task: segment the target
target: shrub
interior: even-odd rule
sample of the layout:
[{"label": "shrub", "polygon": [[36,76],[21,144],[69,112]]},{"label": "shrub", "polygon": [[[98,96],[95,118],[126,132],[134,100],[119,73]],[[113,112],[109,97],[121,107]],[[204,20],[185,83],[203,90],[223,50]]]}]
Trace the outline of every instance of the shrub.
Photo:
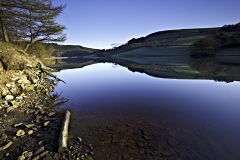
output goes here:
[{"label": "shrub", "polygon": [[208,36],[206,37],[205,37],[196,42],[191,46],[190,51],[194,54],[207,55],[211,55],[216,54],[216,52],[220,49],[221,45],[221,41],[215,37],[213,36]]}]

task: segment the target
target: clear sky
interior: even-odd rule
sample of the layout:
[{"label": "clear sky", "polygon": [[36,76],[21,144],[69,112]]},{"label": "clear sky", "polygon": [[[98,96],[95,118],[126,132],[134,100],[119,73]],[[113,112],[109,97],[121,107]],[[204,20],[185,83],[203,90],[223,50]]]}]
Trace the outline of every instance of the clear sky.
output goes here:
[{"label": "clear sky", "polygon": [[162,0],[53,0],[54,5],[67,4],[67,6],[63,13],[57,18],[57,22],[68,27],[65,31],[67,35],[67,39],[63,44],[81,45],[86,47],[102,49],[113,48],[112,43],[122,44],[133,38],[138,38],[158,31],[176,29],[191,28],[214,27],[219,27],[228,24],[235,24],[240,22],[240,0]]}]

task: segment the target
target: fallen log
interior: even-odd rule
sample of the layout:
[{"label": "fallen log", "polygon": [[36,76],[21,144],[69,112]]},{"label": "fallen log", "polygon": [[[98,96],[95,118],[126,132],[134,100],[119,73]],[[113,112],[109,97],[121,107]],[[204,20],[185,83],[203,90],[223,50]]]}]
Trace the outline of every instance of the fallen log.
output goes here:
[{"label": "fallen log", "polygon": [[67,147],[68,133],[68,128],[70,120],[70,117],[71,113],[67,110],[65,114],[65,115],[62,125],[61,132],[59,138],[59,142],[58,153],[64,153],[62,152],[66,151]]}]

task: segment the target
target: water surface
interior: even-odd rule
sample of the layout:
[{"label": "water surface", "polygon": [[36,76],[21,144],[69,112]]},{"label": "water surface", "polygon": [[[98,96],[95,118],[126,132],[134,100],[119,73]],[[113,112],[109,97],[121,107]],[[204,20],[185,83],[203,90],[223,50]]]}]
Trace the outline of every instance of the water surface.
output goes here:
[{"label": "water surface", "polygon": [[62,97],[70,100],[60,108],[71,108],[74,112],[74,116],[71,121],[70,130],[70,136],[75,137],[80,136],[89,143],[93,144],[95,153],[93,159],[198,159],[240,159],[240,155],[239,151],[240,145],[240,115],[240,97],[239,82],[226,83],[224,82],[216,82],[212,80],[185,80],[156,78],[142,73],[132,72],[126,68],[110,63],[98,63],[79,69],[72,69],[60,71],[57,75],[68,84],[59,83],[56,89],[58,93],[62,92]]}]

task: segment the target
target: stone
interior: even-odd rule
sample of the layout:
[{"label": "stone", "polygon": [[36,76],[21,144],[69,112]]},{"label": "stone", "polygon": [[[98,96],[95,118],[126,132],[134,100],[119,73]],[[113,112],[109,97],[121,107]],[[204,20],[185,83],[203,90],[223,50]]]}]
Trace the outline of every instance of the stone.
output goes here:
[{"label": "stone", "polygon": [[37,155],[45,150],[44,146],[41,147],[36,151],[34,155]]},{"label": "stone", "polygon": [[33,153],[31,152],[26,151],[22,153],[24,154],[23,155],[27,158],[29,158],[33,156]]},{"label": "stone", "polygon": [[93,149],[93,145],[91,144],[89,144],[89,147],[92,151]]},{"label": "stone", "polygon": [[20,102],[12,101],[11,100],[12,105],[14,108],[18,108],[20,104]]},{"label": "stone", "polygon": [[23,155],[22,155],[18,157],[18,160],[25,160],[27,158]]},{"label": "stone", "polygon": [[1,90],[0,95],[3,96],[8,96],[6,95],[10,94],[10,92],[7,88],[3,87],[0,86],[0,92]]},{"label": "stone", "polygon": [[51,112],[47,115],[50,117],[57,115],[56,114],[56,112]]},{"label": "stone", "polygon": [[29,135],[33,134],[33,130],[29,130],[28,132],[28,136]]},{"label": "stone", "polygon": [[14,124],[14,127],[17,127],[22,125],[22,123],[17,123],[19,124]]},{"label": "stone", "polygon": [[50,122],[51,121],[48,121],[44,122],[44,127],[48,126]]},{"label": "stone", "polygon": [[11,95],[7,95],[5,98],[5,100],[9,101],[7,100],[13,100],[14,98],[15,97]]},{"label": "stone", "polygon": [[30,82],[27,78],[26,75],[21,75],[19,78],[18,83],[21,84],[30,84]]},{"label": "stone", "polygon": [[35,87],[34,86],[33,84],[29,85],[24,86],[26,85],[21,85],[21,86],[23,90],[24,91],[28,92],[33,91]]},{"label": "stone", "polygon": [[27,128],[31,128],[35,126],[35,124],[26,124],[25,127]]},{"label": "stone", "polygon": [[21,136],[25,135],[25,131],[20,129],[20,130],[17,131],[16,135],[17,137],[21,137]]},{"label": "stone", "polygon": [[78,142],[81,142],[82,140],[82,138],[78,137],[77,138]]},{"label": "stone", "polygon": [[11,111],[15,109],[12,105],[11,107],[8,107],[6,112],[9,113]]},{"label": "stone", "polygon": [[10,153],[6,153],[5,156],[8,157],[10,156]]},{"label": "stone", "polygon": [[24,98],[21,96],[16,97],[17,100],[22,100]]}]

